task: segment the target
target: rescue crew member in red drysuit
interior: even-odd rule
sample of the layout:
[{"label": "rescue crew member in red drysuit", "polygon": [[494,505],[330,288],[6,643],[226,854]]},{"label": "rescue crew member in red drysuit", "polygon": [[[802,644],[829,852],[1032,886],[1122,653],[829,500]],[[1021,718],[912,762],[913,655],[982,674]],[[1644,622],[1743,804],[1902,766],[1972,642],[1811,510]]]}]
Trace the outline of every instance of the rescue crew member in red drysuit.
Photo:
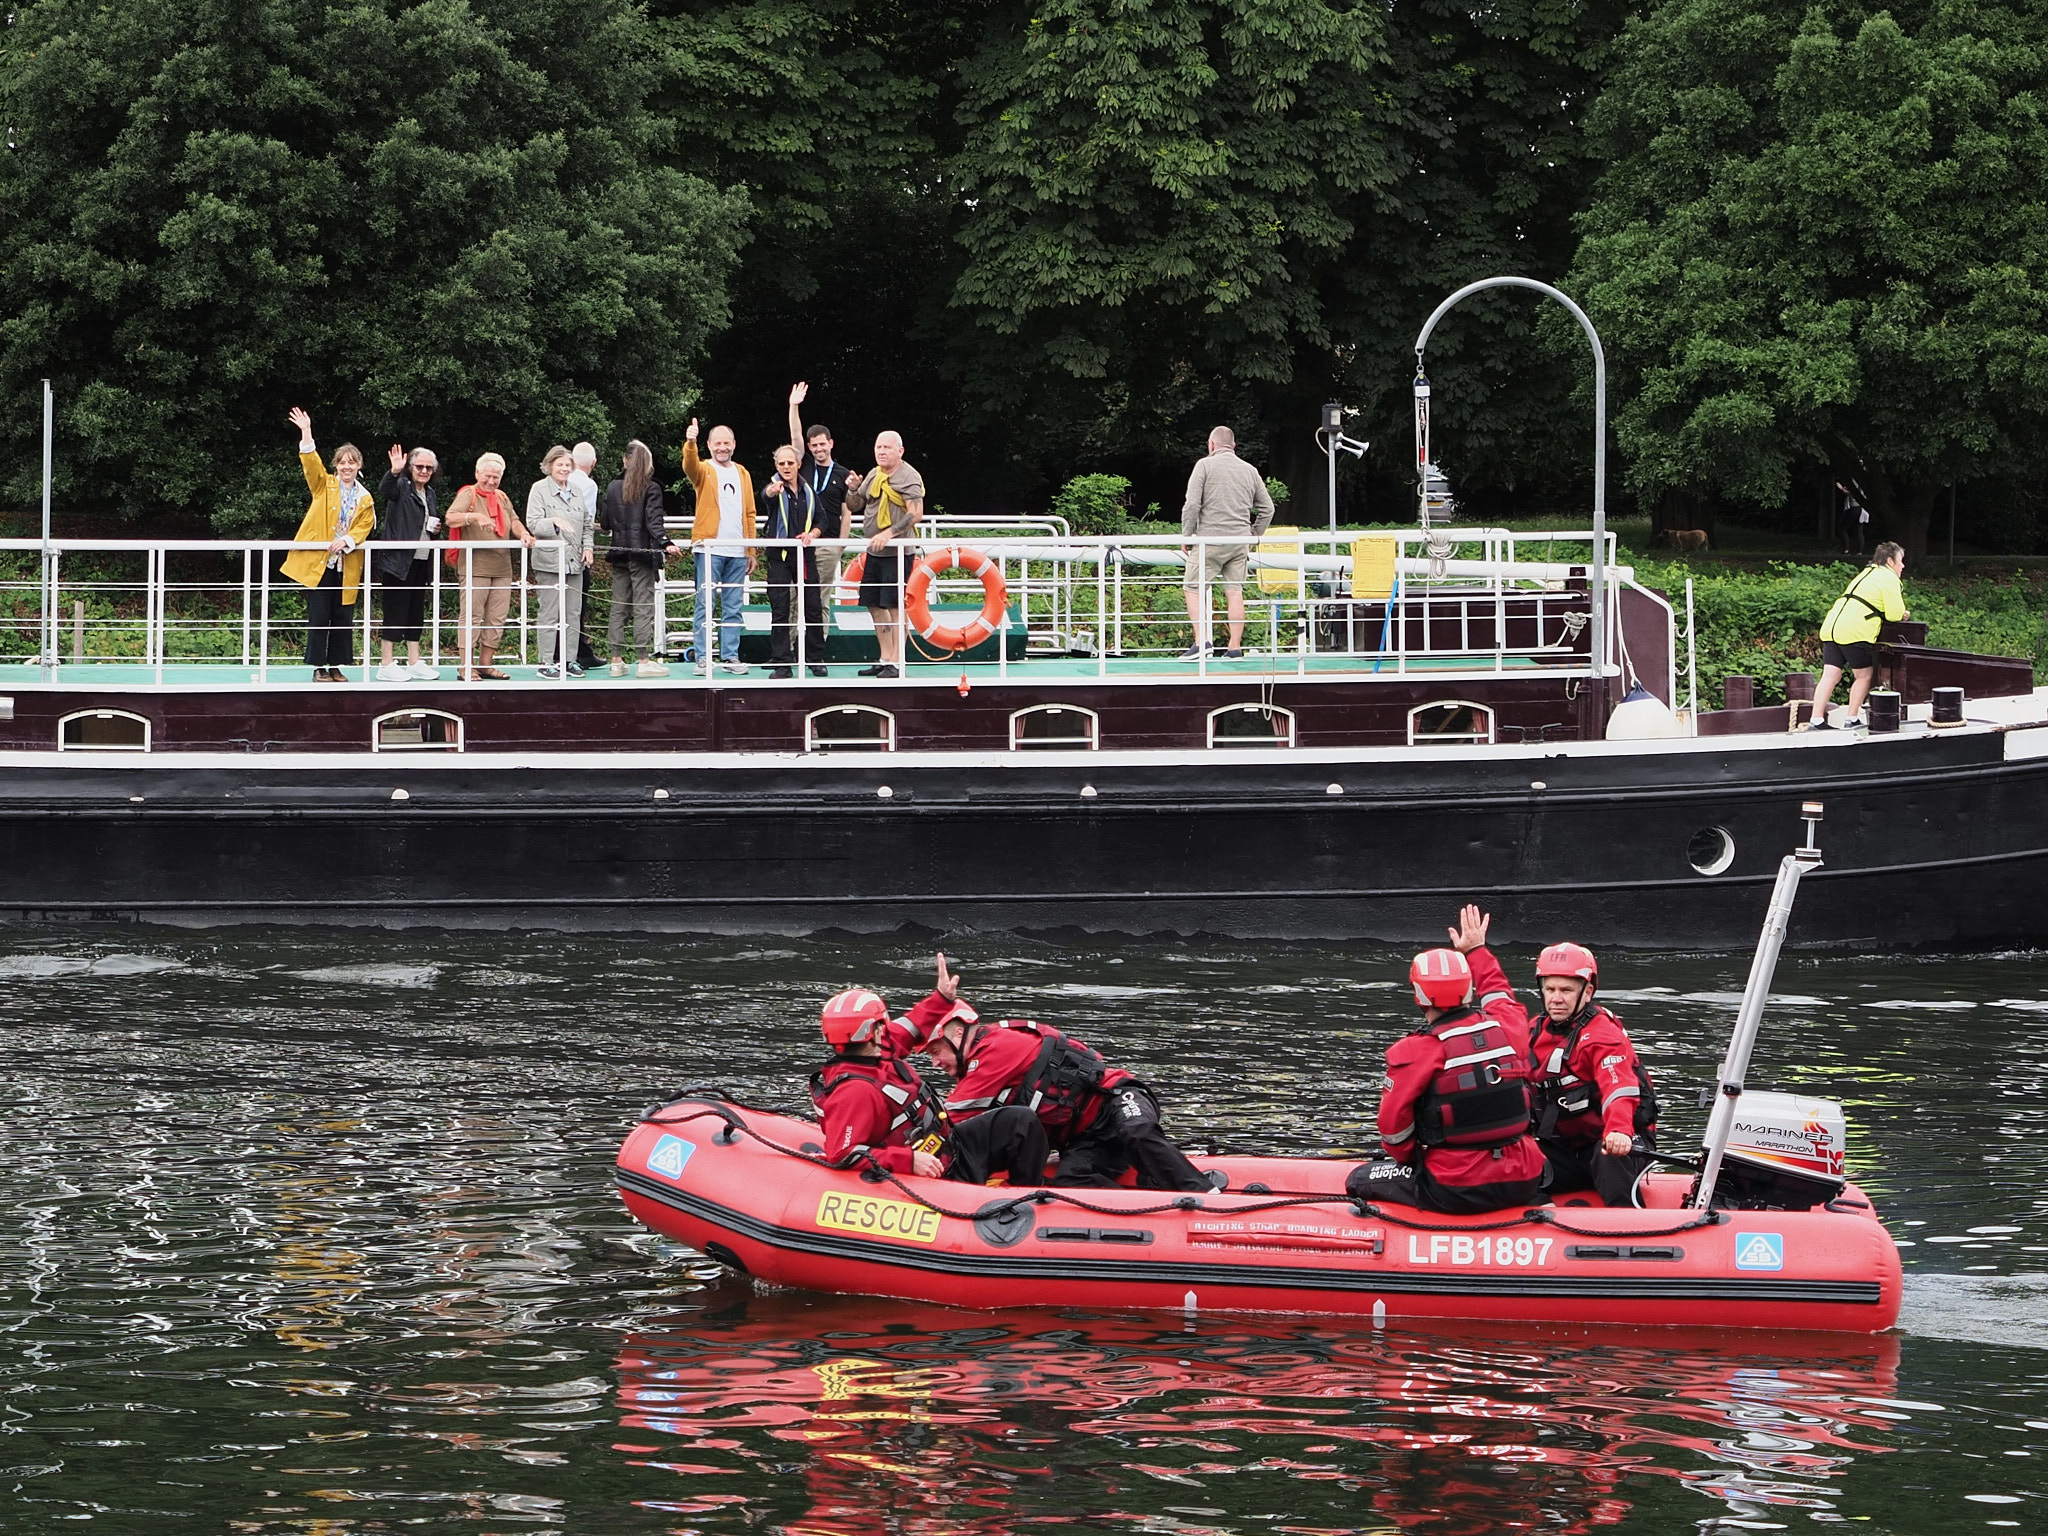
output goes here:
[{"label": "rescue crew member in red drysuit", "polygon": [[[1159,1105],[1152,1090],[1128,1071],[1108,1066],[1098,1052],[1049,1025],[1022,1018],[983,1022],[972,1007],[957,1001],[937,1016],[927,1049],[934,1063],[957,1080],[944,1106],[957,1123],[973,1126],[988,1115],[1022,1107],[1033,1113],[1060,1156],[1055,1186],[1119,1187],[1122,1173],[1135,1166],[1138,1188],[1207,1192],[1216,1187],[1161,1131]],[[948,975],[943,954],[939,958],[942,992]]]},{"label": "rescue crew member in red drysuit", "polygon": [[[825,1039],[839,1053],[811,1078],[811,1094],[821,1119],[825,1157],[839,1167],[870,1160],[887,1171],[984,1184],[999,1170],[1015,1185],[1042,1184],[1049,1145],[1037,1117],[1021,1106],[956,1125],[905,1058],[927,1042],[930,1022],[951,1006],[959,984],[953,980],[950,996],[936,990],[908,1018],[892,1020],[881,997],[861,987],[842,991],[826,1003],[821,1022]],[[941,958],[941,983],[947,982]]]},{"label": "rescue crew member in red drysuit", "polygon": [[1607,1206],[1632,1206],[1636,1181],[1653,1160],[1658,1105],[1651,1079],[1620,1020],[1593,1000],[1598,984],[1597,960],[1586,948],[1566,941],[1544,949],[1536,966],[1546,1014],[1534,1043],[1536,1132],[1548,1164],[1544,1190],[1549,1196],[1593,1188]]},{"label": "rescue crew member in red drysuit", "polygon": [[1425,1023],[1390,1046],[1377,1124],[1386,1159],[1360,1165],[1347,1177],[1346,1192],[1358,1198],[1448,1213],[1489,1212],[1539,1203],[1545,1157],[1532,1136],[1529,1088],[1529,1020],[1499,965],[1485,945],[1491,917],[1468,904],[1450,935],[1454,947],[1419,953],[1411,965],[1410,980]]}]

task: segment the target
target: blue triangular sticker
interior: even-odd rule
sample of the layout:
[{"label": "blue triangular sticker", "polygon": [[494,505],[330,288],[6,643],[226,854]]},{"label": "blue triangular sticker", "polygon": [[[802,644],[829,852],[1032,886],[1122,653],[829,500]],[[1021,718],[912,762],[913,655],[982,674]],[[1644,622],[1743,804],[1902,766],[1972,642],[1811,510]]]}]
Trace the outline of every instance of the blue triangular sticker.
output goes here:
[{"label": "blue triangular sticker", "polygon": [[673,1179],[679,1178],[695,1149],[695,1145],[670,1134],[663,1134],[645,1159],[648,1170]]},{"label": "blue triangular sticker", "polygon": [[1737,1235],[1735,1265],[1740,1270],[1760,1270],[1779,1271],[1784,1267],[1784,1244],[1782,1234],[1756,1232]]}]

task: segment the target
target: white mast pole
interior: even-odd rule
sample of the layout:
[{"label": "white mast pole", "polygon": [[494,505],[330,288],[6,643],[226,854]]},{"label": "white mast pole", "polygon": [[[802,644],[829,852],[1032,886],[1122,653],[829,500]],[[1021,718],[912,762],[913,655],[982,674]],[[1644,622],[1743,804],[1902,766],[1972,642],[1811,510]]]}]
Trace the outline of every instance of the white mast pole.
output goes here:
[{"label": "white mast pole", "polygon": [[1702,1170],[1690,1205],[1702,1211],[1710,1207],[1754,1046],[1800,880],[1805,872],[1823,863],[1815,838],[1823,807],[1820,802],[1805,802],[1800,812],[1807,825],[1807,843],[1782,859],[1733,1033],[1718,1075],[1717,1090],[1706,1134]]}]

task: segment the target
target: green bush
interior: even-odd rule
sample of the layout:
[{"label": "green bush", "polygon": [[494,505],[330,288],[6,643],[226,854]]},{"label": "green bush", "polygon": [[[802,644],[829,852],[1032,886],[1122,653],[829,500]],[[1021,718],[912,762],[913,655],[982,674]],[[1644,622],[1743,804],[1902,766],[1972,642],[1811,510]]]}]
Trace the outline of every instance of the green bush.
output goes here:
[{"label": "green bush", "polygon": [[[1860,567],[1849,563],[1815,566],[1776,562],[1761,572],[1702,568],[1682,562],[1634,561],[1637,582],[1663,593],[1677,612],[1682,648],[1685,579],[1693,576],[1701,708],[1718,708],[1725,677],[1738,674],[1754,677],[1758,703],[1782,702],[1784,673],[1821,669],[1820,623]],[[2043,623],[2043,580],[2027,574],[1919,577],[1909,569],[1903,585],[1911,617],[1927,622],[1929,645],[2031,659],[2038,675],[2048,661],[2048,626]]]},{"label": "green bush", "polygon": [[1054,497],[1050,509],[1052,515],[1066,518],[1074,534],[1081,536],[1108,536],[1130,531],[1134,523],[1127,510],[1131,483],[1126,477],[1108,474],[1087,474],[1070,479]]}]

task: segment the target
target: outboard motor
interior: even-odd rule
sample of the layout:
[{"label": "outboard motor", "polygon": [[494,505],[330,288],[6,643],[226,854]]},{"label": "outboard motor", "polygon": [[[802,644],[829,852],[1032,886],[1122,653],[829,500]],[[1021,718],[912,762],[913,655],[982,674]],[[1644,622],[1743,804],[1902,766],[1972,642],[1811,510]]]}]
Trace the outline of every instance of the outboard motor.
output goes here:
[{"label": "outboard motor", "polygon": [[1755,1210],[1808,1210],[1824,1204],[1840,1194],[1846,1181],[1844,1115],[1839,1103],[1788,1093],[1749,1091],[1740,1095],[1714,1198],[1715,1207]]}]

